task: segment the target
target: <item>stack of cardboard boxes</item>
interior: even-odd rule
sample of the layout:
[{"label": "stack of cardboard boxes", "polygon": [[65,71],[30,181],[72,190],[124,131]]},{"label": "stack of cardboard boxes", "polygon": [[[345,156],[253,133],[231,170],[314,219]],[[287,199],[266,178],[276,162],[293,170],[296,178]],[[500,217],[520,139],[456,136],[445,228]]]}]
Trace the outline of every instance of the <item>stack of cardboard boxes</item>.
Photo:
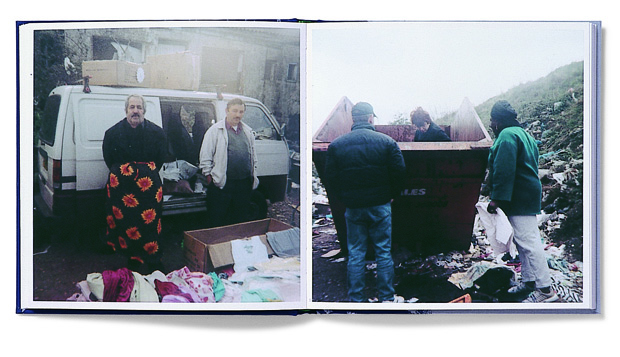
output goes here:
[{"label": "stack of cardboard boxes", "polygon": [[185,90],[198,90],[200,79],[200,57],[189,52],[148,56],[145,64],[139,64],[125,61],[111,60],[83,61],[82,66],[82,77],[89,77],[89,84],[95,85],[142,87]]}]

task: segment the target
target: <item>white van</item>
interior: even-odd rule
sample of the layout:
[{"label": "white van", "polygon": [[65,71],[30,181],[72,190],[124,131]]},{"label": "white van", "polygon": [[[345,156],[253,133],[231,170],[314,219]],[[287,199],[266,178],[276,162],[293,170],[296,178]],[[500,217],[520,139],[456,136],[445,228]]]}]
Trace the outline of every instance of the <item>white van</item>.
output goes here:
[{"label": "white van", "polygon": [[[171,156],[169,161],[181,159],[197,165],[197,156],[202,136],[208,127],[218,121],[224,120],[226,104],[231,98],[240,97],[246,104],[244,122],[252,128],[256,136],[257,168],[260,184],[253,196],[253,202],[257,207],[259,219],[266,214],[267,200],[275,202],[284,200],[287,188],[290,165],[289,149],[281,128],[268,109],[258,100],[247,97],[225,94],[149,88],[90,86],[61,86],[52,90],[47,100],[39,134],[38,153],[38,170],[39,192],[35,194],[35,207],[45,217],[64,218],[70,220],[97,217],[104,207],[104,189],[109,171],[103,160],[102,143],[105,131],[125,117],[124,103],[129,94],[141,94],[146,100],[146,119],[162,127],[167,134]],[[165,195],[163,215],[205,211],[206,193],[190,193],[184,191]],[[185,137],[174,138],[170,129],[180,118],[186,130]],[[190,156],[184,151],[193,151]]]}]

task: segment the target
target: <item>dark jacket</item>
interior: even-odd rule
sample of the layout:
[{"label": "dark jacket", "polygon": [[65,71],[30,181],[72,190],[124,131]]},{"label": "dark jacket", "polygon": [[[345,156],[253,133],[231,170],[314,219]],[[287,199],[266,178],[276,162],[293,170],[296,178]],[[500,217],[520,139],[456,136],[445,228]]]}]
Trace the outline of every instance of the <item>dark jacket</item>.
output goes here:
[{"label": "dark jacket", "polygon": [[134,129],[129,124],[125,118],[107,130],[104,136],[102,148],[104,160],[106,164],[109,168],[116,164],[121,164],[134,161],[139,162],[155,162],[158,169],[163,165],[167,152],[166,136],[162,128],[155,124],[145,119],[143,124]]},{"label": "dark jacket", "polygon": [[431,122],[429,127],[427,131],[423,132],[420,130],[416,130],[414,140],[416,142],[433,142],[452,141],[445,132],[438,125],[433,122]]},{"label": "dark jacket", "polygon": [[508,215],[535,215],[541,212],[541,184],[538,174],[538,160],[539,152],[535,140],[521,127],[514,126],[503,129],[499,134],[490,150],[489,159],[489,184],[491,188],[491,199],[502,202],[500,208]]},{"label": "dark jacket", "polygon": [[398,195],[402,187],[405,169],[404,159],[397,143],[387,135],[376,132],[374,126],[368,123],[353,123],[352,131],[338,138],[331,143],[328,148],[325,166],[324,184],[329,195],[339,200],[348,208],[360,208],[381,205],[389,202]]}]

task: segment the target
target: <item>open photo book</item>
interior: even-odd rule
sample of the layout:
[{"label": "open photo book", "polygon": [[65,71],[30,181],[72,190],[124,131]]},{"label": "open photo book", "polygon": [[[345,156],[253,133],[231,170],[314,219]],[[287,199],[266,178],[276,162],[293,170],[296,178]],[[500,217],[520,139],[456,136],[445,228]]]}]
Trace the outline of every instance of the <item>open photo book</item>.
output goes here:
[{"label": "open photo book", "polygon": [[235,21],[17,22],[18,150],[17,313],[287,314],[326,313],[600,313],[600,150],[602,25],[595,21],[512,22],[388,21],[330,22],[284,20],[276,21]]}]

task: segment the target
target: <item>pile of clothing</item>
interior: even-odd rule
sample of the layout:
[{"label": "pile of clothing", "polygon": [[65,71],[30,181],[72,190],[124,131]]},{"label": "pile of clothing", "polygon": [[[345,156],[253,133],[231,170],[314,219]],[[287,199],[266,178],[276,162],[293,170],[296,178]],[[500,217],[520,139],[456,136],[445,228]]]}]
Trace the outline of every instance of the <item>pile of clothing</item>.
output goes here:
[{"label": "pile of clothing", "polygon": [[219,303],[300,302],[300,280],[299,227],[280,232],[269,232],[267,238],[269,243],[278,254],[271,257],[267,257],[267,249],[258,236],[247,239],[239,239],[231,242],[235,264],[222,271],[208,273],[191,271],[187,266],[164,275],[160,270],[147,275],[143,275],[125,268],[88,274],[86,279],[76,284],[79,291],[67,299],[68,301],[91,302],[151,302],[174,303]]},{"label": "pile of clothing", "polygon": [[164,201],[167,201],[174,196],[190,196],[194,194],[206,193],[206,178],[202,175],[197,167],[190,163],[184,160],[177,160],[172,162],[164,163],[161,171],[163,185]]}]

